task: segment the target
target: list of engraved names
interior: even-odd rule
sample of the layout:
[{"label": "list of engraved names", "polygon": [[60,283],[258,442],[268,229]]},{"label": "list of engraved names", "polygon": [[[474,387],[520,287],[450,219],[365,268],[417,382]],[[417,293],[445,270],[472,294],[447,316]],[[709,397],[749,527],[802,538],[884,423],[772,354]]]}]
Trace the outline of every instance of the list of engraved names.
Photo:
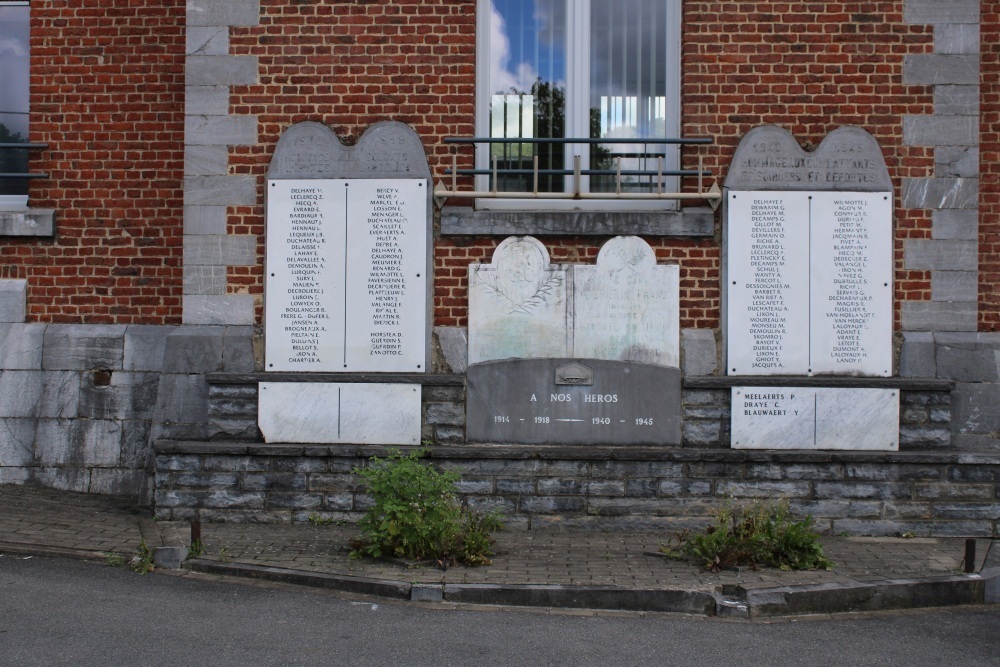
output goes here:
[{"label": "list of engraved names", "polygon": [[773,369],[782,367],[782,354],[789,329],[788,317],[790,312],[785,298],[791,287],[784,241],[788,224],[787,211],[781,198],[755,198],[750,205],[750,265],[752,272],[751,283],[745,288],[749,290],[751,302],[747,307],[750,322],[749,333],[753,343],[752,369]]},{"label": "list of engraved names", "polygon": [[728,373],[746,375],[839,373],[885,375],[891,370],[891,207],[885,193],[740,191],[730,195],[727,251],[729,271],[728,298]]},{"label": "list of engraved names", "polygon": [[314,179],[269,181],[268,212],[265,357],[267,370],[383,372],[422,371],[425,359],[426,299],[426,188],[421,180]]}]

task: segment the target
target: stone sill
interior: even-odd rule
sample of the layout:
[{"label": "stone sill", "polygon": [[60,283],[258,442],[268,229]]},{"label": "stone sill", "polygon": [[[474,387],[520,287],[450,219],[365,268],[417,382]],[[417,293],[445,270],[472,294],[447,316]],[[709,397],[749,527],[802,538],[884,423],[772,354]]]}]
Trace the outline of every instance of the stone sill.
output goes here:
[{"label": "stone sill", "polygon": [[619,210],[595,211],[567,211],[549,210],[502,211],[476,210],[470,207],[444,207],[441,213],[441,234],[446,235],[594,235],[606,236],[629,235],[690,237],[713,237],[715,229],[715,212],[709,207],[688,207],[677,210],[649,211]]},{"label": "stone sill", "polygon": [[261,372],[257,373],[209,373],[204,376],[209,385],[257,384],[263,382],[316,383],[395,383],[440,386],[464,386],[464,375],[453,374],[391,373],[336,373]]},{"label": "stone sill", "polygon": [[896,389],[910,391],[952,391],[956,383],[951,380],[932,378],[900,378],[825,376],[772,376],[706,376],[686,378],[682,381],[684,389],[724,389],[747,386],[776,387],[868,388]]},{"label": "stone sill", "polygon": [[0,236],[24,236],[51,237],[55,235],[55,209],[27,209],[22,211],[0,211]]},{"label": "stone sill", "polygon": [[813,450],[748,450],[610,446],[506,445],[407,446],[332,444],[280,444],[250,443],[243,441],[213,441],[157,440],[154,445],[154,453],[168,455],[299,456],[342,458],[366,458],[385,455],[392,450],[411,451],[417,449],[425,451],[430,459],[470,460],[497,459],[532,460],[567,460],[713,462],[736,463],[750,462],[799,463],[850,463],[1000,465],[1000,452],[935,452],[927,451],[905,452],[884,452]]}]

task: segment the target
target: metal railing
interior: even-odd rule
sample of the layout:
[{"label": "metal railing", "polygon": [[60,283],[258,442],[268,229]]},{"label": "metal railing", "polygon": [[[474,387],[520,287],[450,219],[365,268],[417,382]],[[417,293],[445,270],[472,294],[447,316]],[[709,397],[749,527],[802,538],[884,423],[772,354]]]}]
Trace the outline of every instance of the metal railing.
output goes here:
[{"label": "metal railing", "polygon": [[[0,172],[0,179],[28,179],[49,178],[49,174],[38,172]],[[49,144],[25,143],[0,143],[0,150],[24,150],[47,149]]]},{"label": "metal railing", "polygon": [[[542,145],[559,146],[568,144],[665,146],[702,145],[714,143],[711,138],[538,138],[498,137],[484,138],[446,137],[443,142],[450,144],[496,145],[505,146],[503,156],[492,155],[490,168],[458,169],[456,153],[452,155],[452,167],[444,172],[451,177],[451,187],[446,186],[444,181],[439,181],[433,193],[440,207],[450,197],[556,200],[577,199],[706,200],[715,208],[721,200],[721,191],[714,180],[710,188],[705,188],[705,179],[712,176],[703,166],[703,156],[698,156],[698,168],[694,170],[665,169],[663,151],[646,151],[621,154],[608,153],[605,157],[613,159],[615,169],[583,169],[581,155],[573,156],[573,169],[539,168],[540,156],[532,150],[532,168],[501,167],[499,163],[523,162],[527,159],[522,155],[511,155],[506,147],[515,145],[528,146]],[[697,177],[697,187],[695,192],[664,192],[664,180],[668,177]],[[490,176],[491,187],[487,190],[458,190],[458,176]],[[614,191],[584,191],[583,177],[614,177]],[[572,176],[572,187],[557,191],[539,190],[540,177],[561,177]],[[532,186],[530,190],[500,190],[501,177],[531,176]],[[649,178],[655,186],[644,192],[623,192],[623,177]],[[623,158],[627,160],[657,160],[657,169],[635,169],[622,167]]]}]

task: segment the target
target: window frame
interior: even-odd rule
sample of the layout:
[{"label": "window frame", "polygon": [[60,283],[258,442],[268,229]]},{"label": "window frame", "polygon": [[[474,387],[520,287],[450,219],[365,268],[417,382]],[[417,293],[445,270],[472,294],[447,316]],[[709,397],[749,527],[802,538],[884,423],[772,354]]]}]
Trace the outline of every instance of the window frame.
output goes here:
[{"label": "window frame", "polygon": [[[22,212],[27,210],[28,206],[28,194],[7,194],[0,188],[0,212]],[[0,0],[0,8],[13,7],[26,7],[29,30],[29,53],[28,57],[29,77],[30,75],[30,0]],[[27,132],[30,133],[30,83],[29,85],[29,105],[28,109],[29,119],[29,124]],[[25,142],[30,144],[30,135],[26,133]],[[23,150],[30,150],[27,147]]]},{"label": "window frame", "polygon": [[[590,131],[590,34],[591,0],[566,0],[566,39],[567,43],[566,64],[566,136],[588,138]],[[676,200],[632,200],[612,199],[607,199],[555,199],[481,198],[476,200],[476,208],[482,210],[627,210],[633,211],[676,210],[680,206]],[[667,137],[679,137],[681,126],[681,48],[683,4],[680,0],[660,0],[667,3],[667,34],[664,46],[667,109],[665,126]],[[477,26],[475,126],[476,137],[489,137],[491,88],[489,79],[491,48],[490,40],[491,0],[477,0]],[[584,165],[589,164],[591,147],[587,144],[565,144],[566,168],[572,168],[573,156],[580,155]],[[490,144],[476,144],[475,149],[475,164],[478,169],[489,169]],[[675,170],[680,168],[680,146],[675,149],[668,147],[664,155],[664,170]],[[679,191],[679,176],[664,177],[664,191]],[[488,175],[477,175],[474,189],[485,192],[490,188]],[[589,177],[581,175],[581,190],[589,193]],[[566,178],[566,191],[572,191],[572,176]]]}]

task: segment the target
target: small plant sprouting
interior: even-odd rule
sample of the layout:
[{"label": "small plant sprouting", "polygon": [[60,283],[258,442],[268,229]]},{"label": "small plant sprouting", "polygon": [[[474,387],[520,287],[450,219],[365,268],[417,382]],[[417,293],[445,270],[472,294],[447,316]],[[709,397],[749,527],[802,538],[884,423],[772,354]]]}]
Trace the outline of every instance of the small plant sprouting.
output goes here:
[{"label": "small plant sprouting", "polygon": [[418,450],[406,455],[394,449],[385,460],[373,457],[367,467],[353,470],[367,482],[367,490],[374,502],[359,523],[364,536],[352,543],[351,558],[388,556],[417,560],[433,559],[442,567],[455,563],[470,565],[489,565],[493,554],[491,533],[502,529],[502,521],[494,514],[484,514],[460,505],[455,495],[459,474],[455,471],[439,471],[419,459],[424,452]]},{"label": "small plant sprouting", "polygon": [[106,552],[105,565],[112,567],[124,567],[128,562],[126,556],[117,552]]},{"label": "small plant sprouting", "polygon": [[329,517],[324,517],[317,512],[313,512],[308,516],[308,520],[310,524],[317,527],[330,525],[334,523],[336,519]]},{"label": "small plant sprouting", "polygon": [[708,526],[702,534],[683,531],[676,536],[674,545],[661,546],[661,552],[672,558],[698,561],[713,572],[727,567],[768,565],[786,570],[832,569],[833,563],[825,557],[816,532],[812,530],[813,522],[811,516],[799,521],[793,521],[787,499],[775,503],[756,501],[742,507],[728,503],[716,512],[715,524]]},{"label": "small plant sprouting", "polygon": [[229,561],[229,552],[227,547],[222,547],[219,553],[219,561],[225,563]]},{"label": "small plant sprouting", "polygon": [[143,539],[140,543],[138,553],[129,560],[129,566],[134,572],[145,575],[155,569],[153,561],[153,553]]},{"label": "small plant sprouting", "polygon": [[188,554],[188,558],[197,558],[203,555],[208,551],[201,539],[195,539],[189,547]]}]

